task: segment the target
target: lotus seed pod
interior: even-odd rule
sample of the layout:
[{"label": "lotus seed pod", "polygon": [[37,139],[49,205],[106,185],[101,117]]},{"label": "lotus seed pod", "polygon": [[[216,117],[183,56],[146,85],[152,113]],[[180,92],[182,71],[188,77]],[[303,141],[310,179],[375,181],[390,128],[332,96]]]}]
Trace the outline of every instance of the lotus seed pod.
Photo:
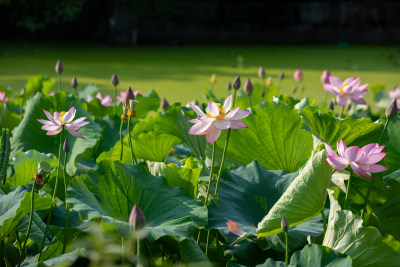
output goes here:
[{"label": "lotus seed pod", "polygon": [[117,75],[114,73],[112,76],[111,81],[113,85],[113,86],[117,86],[119,83],[119,81]]},{"label": "lotus seed pod", "polygon": [[284,217],[282,216],[281,224],[281,228],[284,232],[288,232],[289,227],[288,223]]},{"label": "lotus seed pod", "polygon": [[233,88],[236,90],[237,90],[241,87],[241,83],[239,75],[234,79],[234,80],[232,84]]},{"label": "lotus seed pod", "polygon": [[33,178],[38,185],[43,185],[44,181],[44,176],[39,174],[40,173],[35,173],[33,176]]},{"label": "lotus seed pod", "polygon": [[161,103],[161,109],[163,110],[168,109],[166,108],[170,106],[170,105],[166,99],[164,97]]},{"label": "lotus seed pod", "polygon": [[387,108],[386,111],[386,115],[387,119],[391,119],[395,117],[396,117],[398,110],[397,101],[398,100],[394,99]]},{"label": "lotus seed pod", "polygon": [[260,66],[258,72],[258,76],[261,78],[265,78],[266,74],[265,70],[263,66]]},{"label": "lotus seed pod", "polygon": [[324,70],[322,74],[320,79],[322,84],[326,84],[329,83],[329,78],[331,75],[329,71],[330,70]]},{"label": "lotus seed pod", "polygon": [[328,106],[329,109],[334,110],[334,103],[335,102],[331,101]]},{"label": "lotus seed pod", "polygon": [[284,79],[285,75],[284,72],[282,72],[279,74],[279,78],[280,80]]},{"label": "lotus seed pod", "polygon": [[303,79],[303,73],[301,69],[297,69],[294,73],[294,77],[293,75],[295,81],[298,82],[302,81]]},{"label": "lotus seed pod", "polygon": [[245,83],[244,86],[244,90],[247,96],[250,96],[253,90],[253,86],[249,78],[248,78]]},{"label": "lotus seed pod", "polygon": [[50,173],[52,169],[49,163],[45,161],[40,161],[38,165],[38,174],[43,176],[48,174]]},{"label": "lotus seed pod", "polygon": [[123,100],[125,108],[128,109],[129,109],[130,105],[129,101],[131,100],[135,100],[135,97],[133,92],[131,88],[132,87],[129,87],[126,92]]},{"label": "lotus seed pod", "polygon": [[131,227],[135,230],[137,230],[144,227],[146,221],[145,218],[144,214],[140,208],[138,207],[136,203],[135,203],[130,215],[129,219],[129,223]]},{"label": "lotus seed pod", "polygon": [[78,84],[77,80],[75,76],[74,75],[71,81],[71,87],[75,89],[77,88]]},{"label": "lotus seed pod", "polygon": [[70,143],[69,143],[67,138],[66,138],[64,143],[63,146],[63,150],[65,153],[69,153],[69,152],[71,148]]},{"label": "lotus seed pod", "polygon": [[63,65],[61,61],[60,60],[59,58],[56,64],[55,69],[56,73],[61,74],[63,73]]},{"label": "lotus seed pod", "polygon": [[232,85],[230,81],[229,83],[228,81],[227,86],[228,91],[230,91],[232,89]]}]

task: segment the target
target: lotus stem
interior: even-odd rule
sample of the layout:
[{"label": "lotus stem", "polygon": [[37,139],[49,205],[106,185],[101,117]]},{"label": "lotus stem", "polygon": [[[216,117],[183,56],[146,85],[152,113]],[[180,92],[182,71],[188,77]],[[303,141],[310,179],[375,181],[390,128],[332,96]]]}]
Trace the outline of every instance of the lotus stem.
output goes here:
[{"label": "lotus stem", "polygon": [[61,89],[61,73],[59,73],[58,76],[58,90],[60,93]]},{"label": "lotus stem", "polygon": [[25,258],[26,252],[26,245],[29,238],[30,233],[32,224],[33,217],[34,211],[34,193],[36,182],[35,180],[33,183],[31,194],[32,194],[31,199],[31,206],[30,215],[27,232],[26,234],[26,238],[23,245],[22,249],[23,255],[20,256]]},{"label": "lotus stem", "polygon": [[201,232],[201,228],[199,228],[199,231],[197,239],[197,244],[199,244],[200,240]]},{"label": "lotus stem", "polygon": [[365,200],[363,206],[361,213],[361,217],[363,220],[364,215],[366,211],[368,200],[373,187],[374,180],[371,180],[370,186],[369,186]]},{"label": "lotus stem", "polygon": [[348,206],[348,198],[350,194],[350,188],[352,173],[352,169],[350,169],[349,177],[347,187],[345,199],[344,209],[346,210]]},{"label": "lotus stem", "polygon": [[340,113],[339,118],[342,118],[344,112],[345,106],[346,105],[342,106],[342,109]]},{"label": "lotus stem", "polygon": [[116,109],[117,103],[116,105],[117,91],[117,87],[115,84],[114,89],[114,115],[118,114],[116,113]]},{"label": "lotus stem", "polygon": [[16,228],[15,230],[16,238],[19,251],[19,259],[18,266],[22,265],[21,264],[23,252],[22,251],[22,246],[19,236],[19,234]]},{"label": "lotus stem", "polygon": [[[220,179],[223,168],[225,161],[226,154],[228,146],[230,134],[231,133],[231,129],[228,129],[227,137],[226,140],[225,145],[221,162],[220,168],[218,173],[216,186],[215,191],[215,198],[219,197],[218,196],[218,192]],[[236,98],[236,94],[237,90],[234,91],[234,92],[232,104],[232,110],[234,107]]]},{"label": "lotus stem", "polygon": [[207,234],[207,238],[206,247],[205,254],[207,257],[208,253],[209,241],[210,231],[212,230],[209,230]]},{"label": "lotus stem", "polygon": [[321,212],[323,223],[323,236],[325,235],[327,228],[326,217],[324,213],[324,207]]},{"label": "lotus stem", "polygon": [[251,95],[249,95],[248,98],[248,104],[251,109],[252,104],[251,101]]},{"label": "lotus stem", "polygon": [[[131,155],[132,165],[136,165],[138,164],[133,150],[131,136],[131,131],[130,127],[131,128],[130,124],[131,122],[131,117],[128,116],[128,139],[131,152]],[[123,145],[122,143],[121,145]]]},{"label": "lotus stem", "polygon": [[121,254],[122,266],[126,265],[125,264],[124,249],[124,237],[122,237],[121,244]]},{"label": "lotus stem", "polygon": [[285,256],[285,262],[288,266],[289,262],[289,244],[288,235],[288,231],[285,231],[285,241],[286,245]]},{"label": "lotus stem", "polygon": [[214,168],[215,154],[215,142],[213,143],[212,160],[210,174],[208,187],[205,201],[205,205],[207,206],[209,194],[211,189],[212,180]]},{"label": "lotus stem", "polygon": [[68,152],[65,153],[64,164],[63,172],[64,178],[65,196],[66,209],[66,213],[64,233],[64,242],[62,252],[62,254],[64,254],[66,250],[66,247],[68,235],[68,227],[69,221],[68,223],[69,217],[69,205],[67,202],[67,190],[68,186],[67,182],[66,165],[67,160]]},{"label": "lotus stem", "polygon": [[[62,139],[63,133],[63,131],[61,131],[60,136],[59,154],[58,157],[58,165],[56,179],[53,195],[52,199],[55,204],[55,198],[58,186],[59,174],[61,162],[61,153],[63,145]],[[47,219],[46,226],[42,241],[39,252],[38,258],[38,262],[40,262],[40,260],[44,246],[45,242],[47,236],[48,228],[50,221],[52,213],[54,206],[54,204],[52,204],[52,205],[50,208],[49,214]]]},{"label": "lotus stem", "polygon": [[390,120],[391,119],[387,119],[385,123],[384,128],[381,133],[378,143],[379,144],[381,143],[383,136],[387,128],[388,124]]},{"label": "lotus stem", "polygon": [[124,119],[121,119],[120,130],[120,137],[121,149],[120,156],[120,160],[122,163],[123,153],[123,137],[122,133],[123,131],[123,127]]},{"label": "lotus stem", "polygon": [[137,266],[139,267],[141,266],[140,261],[140,244],[141,246],[140,241],[140,240],[141,239],[137,238]]}]

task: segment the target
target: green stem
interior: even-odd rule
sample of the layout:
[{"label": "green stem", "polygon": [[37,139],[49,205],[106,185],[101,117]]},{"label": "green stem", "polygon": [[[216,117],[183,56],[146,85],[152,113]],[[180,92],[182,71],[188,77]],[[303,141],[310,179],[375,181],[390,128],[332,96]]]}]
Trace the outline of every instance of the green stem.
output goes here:
[{"label": "green stem", "polygon": [[140,241],[140,240],[141,239],[137,238],[137,265],[138,267],[142,266],[140,264],[140,244],[141,246]]},{"label": "green stem", "polygon": [[209,230],[207,234],[207,238],[206,247],[205,254],[207,257],[208,253],[209,241],[210,231],[212,230]]},{"label": "green stem", "polygon": [[58,77],[58,90],[60,93],[61,89],[61,75],[59,72]]},{"label": "green stem", "polygon": [[327,228],[326,218],[324,212],[324,207],[321,212],[323,223],[323,227],[324,231],[323,232],[323,236],[325,235]]},{"label": "green stem", "polygon": [[120,156],[120,160],[122,163],[123,153],[123,134],[122,136],[123,129],[123,125],[124,121],[125,120],[121,119],[120,130],[120,137],[121,149]]},{"label": "green stem", "polygon": [[66,165],[68,153],[67,151],[65,154],[63,170],[64,180],[65,194],[66,212],[64,235],[64,242],[63,247],[62,254],[64,254],[66,250],[66,247],[68,235],[68,229],[69,211],[69,205],[67,202],[67,189],[68,187],[66,169]]},{"label": "green stem", "polygon": [[61,164],[61,160],[62,142],[63,131],[62,129],[60,136],[60,141],[58,159],[58,165],[56,179],[53,195],[52,199],[54,203],[50,208],[49,214],[47,219],[46,226],[42,241],[39,252],[38,258],[38,262],[40,262],[40,260],[44,246],[45,242],[47,236],[48,228],[53,210],[55,203],[55,198],[58,186],[59,174]]},{"label": "green stem", "polygon": [[22,249],[23,255],[20,256],[25,258],[26,252],[26,245],[29,238],[31,228],[33,219],[34,211],[34,193],[36,182],[35,180],[33,183],[31,194],[32,192],[31,201],[31,206],[30,215],[27,232],[26,234],[26,238],[23,245]]},{"label": "green stem", "polygon": [[325,93],[324,103],[327,105],[329,104],[327,102],[329,94],[327,90]]},{"label": "green stem", "polygon": [[285,240],[286,246],[285,257],[285,261],[288,266],[289,263],[289,244],[288,235],[288,231],[285,231]]},{"label": "green stem", "polygon": [[363,206],[361,214],[361,218],[363,219],[363,217],[366,211],[368,200],[373,187],[374,180],[371,180],[370,186],[369,186],[365,200]]},{"label": "green stem", "polygon": [[248,99],[248,104],[251,109],[252,104],[251,106],[251,97],[249,94]]},{"label": "green stem", "polygon": [[339,118],[342,118],[344,112],[345,106],[346,105],[342,106],[342,109],[340,113]]},{"label": "green stem", "polygon": [[116,109],[117,103],[116,105],[117,93],[117,86],[114,86],[114,115],[118,114],[116,113]]},{"label": "green stem", "polygon": [[378,143],[379,144],[380,144],[384,134],[387,128],[388,124],[390,120],[391,119],[387,119],[385,123],[384,128],[381,133]]},{"label": "green stem", "polygon": [[19,251],[19,259],[18,266],[22,265],[21,264],[23,251],[22,253],[22,246],[21,241],[19,237],[19,234],[16,228],[15,230],[16,238]]},{"label": "green stem", "polygon": [[213,143],[212,160],[210,174],[208,187],[205,201],[205,205],[207,206],[209,194],[211,189],[212,180],[214,168],[215,154],[215,142]]},{"label": "green stem", "polygon": [[201,229],[199,227],[199,231],[197,239],[197,244],[199,244],[200,240],[201,233]]},{"label": "green stem", "polygon": [[[215,198],[219,197],[218,196],[218,191],[220,179],[223,168],[225,161],[226,154],[228,146],[230,134],[231,133],[231,129],[228,130],[228,131],[226,140],[224,149],[221,163],[217,178],[217,181],[215,191]],[[233,98],[231,108],[232,109],[234,108],[236,97],[236,89],[233,96]]]},{"label": "green stem", "polygon": [[124,237],[122,237],[121,246],[121,255],[122,263],[123,267],[125,265],[124,250]]},{"label": "green stem", "polygon": [[131,136],[131,131],[130,127],[131,117],[128,117],[128,139],[131,152],[132,165],[136,165],[138,164],[133,150]]},{"label": "green stem", "polygon": [[346,210],[348,206],[348,198],[350,194],[350,188],[352,173],[352,169],[350,169],[349,177],[348,181],[346,194],[345,199],[344,210]]}]

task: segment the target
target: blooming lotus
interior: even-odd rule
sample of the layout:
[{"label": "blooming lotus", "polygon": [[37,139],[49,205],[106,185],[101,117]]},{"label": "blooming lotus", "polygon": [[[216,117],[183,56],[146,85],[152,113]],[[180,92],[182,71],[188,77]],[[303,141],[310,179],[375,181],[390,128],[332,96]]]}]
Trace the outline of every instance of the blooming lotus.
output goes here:
[{"label": "blooming lotus", "polygon": [[376,173],[388,170],[387,168],[383,166],[376,163],[383,159],[387,153],[381,152],[385,146],[381,146],[377,143],[369,144],[361,148],[355,146],[347,147],[342,139],[341,141],[337,142],[338,155],[325,141],[324,144],[328,154],[327,162],[335,169],[344,169],[350,165],[354,173],[362,177],[372,180],[371,173]]},{"label": "blooming lotus", "polygon": [[239,120],[246,117],[251,113],[249,111],[241,110],[238,108],[231,110],[232,98],[231,94],[225,101],[223,106],[212,101],[209,102],[206,108],[206,114],[197,106],[191,103],[189,103],[192,108],[200,117],[188,121],[192,123],[196,123],[189,129],[189,134],[196,135],[206,135],[206,141],[212,145],[217,139],[220,136],[221,130],[247,128],[247,125],[243,122]]},{"label": "blooming lotus", "polygon": [[64,128],[72,135],[78,138],[86,139],[82,135],[77,132],[80,128],[90,123],[88,121],[84,121],[87,117],[82,117],[74,121],[73,120],[76,114],[76,110],[73,106],[68,112],[55,112],[53,117],[47,110],[43,110],[49,121],[38,119],[38,121],[44,125],[40,128],[47,131],[47,135],[55,135],[61,132]]},{"label": "blooming lotus", "polygon": [[107,95],[103,98],[100,92],[99,91],[96,95],[96,98],[98,98],[103,106],[111,106],[112,104],[112,97],[111,99],[110,95]]},{"label": "blooming lotus", "polygon": [[323,84],[325,90],[330,93],[337,95],[336,102],[341,106],[345,106],[350,98],[354,103],[361,104],[366,104],[365,99],[364,101],[363,95],[369,91],[365,88],[368,86],[368,83],[360,85],[361,82],[361,78],[353,78],[355,77],[347,78],[343,83],[340,78],[331,75],[329,78],[329,83]]},{"label": "blooming lotus", "polygon": [[0,92],[0,102],[6,103],[8,101],[8,97],[5,97],[5,92]]}]

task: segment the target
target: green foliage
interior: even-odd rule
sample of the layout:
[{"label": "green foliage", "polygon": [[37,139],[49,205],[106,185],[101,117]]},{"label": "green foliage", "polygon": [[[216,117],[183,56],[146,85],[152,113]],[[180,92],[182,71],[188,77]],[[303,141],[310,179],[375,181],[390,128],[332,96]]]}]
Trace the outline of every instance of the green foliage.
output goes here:
[{"label": "green foliage", "polygon": [[10,138],[10,134],[8,130],[6,129],[2,129],[2,134],[0,150],[0,183],[4,183],[2,182],[6,179],[7,169],[9,164],[9,160],[11,151]]},{"label": "green foliage", "polygon": [[36,75],[28,80],[25,86],[25,97],[28,98],[33,95],[34,95],[39,92],[43,93],[44,95],[48,95],[49,92],[56,82],[56,79],[51,79],[42,75]]},{"label": "green foliage", "polygon": [[[242,89],[238,91],[236,100],[235,107],[240,107],[240,109],[245,109],[251,106],[252,107],[263,101],[272,101],[273,97],[277,95],[278,95],[279,91],[278,87],[276,85],[269,87],[256,83],[254,83],[253,86],[254,87],[253,91],[250,96],[250,101],[249,103],[249,98],[246,94],[243,89]],[[264,99],[261,94],[264,89],[265,93]],[[244,85],[244,80],[242,82]]]}]

